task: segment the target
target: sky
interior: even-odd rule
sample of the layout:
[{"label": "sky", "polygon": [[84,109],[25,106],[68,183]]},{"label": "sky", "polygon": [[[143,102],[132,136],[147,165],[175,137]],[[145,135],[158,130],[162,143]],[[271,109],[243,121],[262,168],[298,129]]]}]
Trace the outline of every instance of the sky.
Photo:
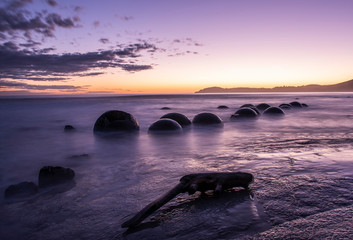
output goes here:
[{"label": "sky", "polygon": [[138,94],[161,93],[192,93],[205,87],[255,87],[298,86],[310,84],[333,84],[353,79],[353,0],[182,0],[174,1],[156,0],[152,1],[140,0],[59,0],[0,0],[0,95],[33,94]]}]

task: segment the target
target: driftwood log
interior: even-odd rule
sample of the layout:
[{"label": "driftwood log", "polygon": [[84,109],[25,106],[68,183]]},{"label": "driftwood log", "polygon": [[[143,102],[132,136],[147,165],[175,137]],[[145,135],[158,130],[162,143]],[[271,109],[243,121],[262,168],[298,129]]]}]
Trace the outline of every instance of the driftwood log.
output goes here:
[{"label": "driftwood log", "polygon": [[202,173],[185,175],[180,179],[180,183],[178,184],[168,192],[156,200],[149,204],[145,207],[133,217],[121,225],[123,228],[134,227],[140,223],[152,213],[157,210],[180,193],[184,193],[187,192],[191,194],[195,193],[196,191],[205,192],[209,190],[213,190],[215,194],[217,194],[224,190],[226,190],[235,187],[242,187],[247,189],[249,184],[253,181],[253,175],[249,173],[241,172],[220,172],[216,173]]}]

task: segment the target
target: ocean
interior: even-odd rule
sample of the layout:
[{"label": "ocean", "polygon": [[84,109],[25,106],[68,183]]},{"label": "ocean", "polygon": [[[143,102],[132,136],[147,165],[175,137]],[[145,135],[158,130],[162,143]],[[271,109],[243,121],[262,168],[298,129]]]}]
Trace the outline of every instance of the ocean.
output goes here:
[{"label": "ocean", "polygon": [[[99,97],[0,98],[0,189],[2,194],[9,185],[27,181],[38,182],[38,172],[44,166],[60,166],[73,169],[75,173],[75,186],[57,192],[54,187],[29,197],[17,199],[0,199],[0,239],[210,239],[252,239],[286,238],[319,239],[323,237],[353,239],[352,224],[347,229],[346,219],[352,219],[353,189],[353,93],[248,93],[242,94],[131,95]],[[216,196],[210,193],[180,194],[146,219],[135,229],[121,228],[121,224],[133,216],[145,206],[174,187],[182,176],[192,173],[217,172],[229,172],[240,171],[252,173],[255,179],[249,190],[235,189]],[[210,112],[219,116],[224,122],[223,127],[195,126],[188,127],[178,134],[149,134],[148,127],[163,115],[170,112],[182,113],[191,120],[200,112]],[[132,114],[140,124],[139,134],[94,134],[93,129],[94,123],[100,115],[109,110],[121,110]],[[268,118],[262,115],[258,120],[241,121],[231,121],[230,117],[241,105],[265,103],[275,106],[295,101],[308,104],[307,108],[286,110],[283,118]],[[64,126],[69,124],[75,127],[75,131],[64,131]],[[217,109],[221,105],[227,105],[229,109]],[[341,224],[332,226],[332,222]],[[323,225],[323,218],[327,224]]]}]

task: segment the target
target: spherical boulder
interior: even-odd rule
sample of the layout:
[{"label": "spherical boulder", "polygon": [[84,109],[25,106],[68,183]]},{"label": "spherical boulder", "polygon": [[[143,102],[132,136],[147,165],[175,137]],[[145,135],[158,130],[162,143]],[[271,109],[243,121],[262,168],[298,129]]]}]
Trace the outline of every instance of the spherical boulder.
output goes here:
[{"label": "spherical boulder", "polygon": [[4,194],[5,198],[15,198],[28,197],[37,193],[38,191],[38,187],[35,183],[31,182],[23,182],[13,185],[11,185],[7,188],[6,189]]},{"label": "spherical boulder", "polygon": [[270,105],[266,103],[263,103],[259,104],[255,107],[261,111],[263,111],[270,107]]},{"label": "spherical boulder", "polygon": [[297,101],[294,101],[289,104],[294,108],[302,108],[302,104]]},{"label": "spherical boulder", "polygon": [[75,174],[75,172],[71,169],[58,166],[46,166],[42,168],[41,168],[39,173],[38,182],[39,188],[51,186],[59,184],[68,183],[73,181]]},{"label": "spherical boulder", "polygon": [[249,108],[253,110],[260,116],[261,114],[262,113],[258,110],[260,109],[258,109],[254,106],[250,106]]},{"label": "spherical boulder", "polygon": [[171,108],[167,107],[164,107],[160,108],[160,110],[171,110]]},{"label": "spherical boulder", "polygon": [[76,129],[71,125],[65,125],[64,130],[67,131],[72,131]]},{"label": "spherical boulder", "polygon": [[223,122],[221,118],[215,114],[207,112],[202,113],[198,114],[193,118],[192,122],[193,124],[202,125],[219,124],[223,124]]},{"label": "spherical boulder", "polygon": [[246,108],[244,107],[251,108],[256,107],[252,104],[245,104],[240,107],[241,108]]},{"label": "spherical boulder", "polygon": [[180,113],[169,113],[164,115],[160,118],[163,119],[165,118],[175,120],[177,122],[183,127],[187,126],[191,124],[191,121],[184,115]]},{"label": "spherical boulder", "polygon": [[287,104],[283,103],[285,104],[281,104],[278,106],[282,109],[284,109],[288,110],[292,109],[292,106],[289,104]]},{"label": "spherical boulder", "polygon": [[94,127],[94,131],[97,132],[104,132],[125,131],[136,131],[140,129],[139,124],[137,120],[129,113],[121,111],[116,110],[112,110],[104,113],[99,117],[95,123]]},{"label": "spherical boulder", "polygon": [[245,108],[241,108],[234,113],[230,118],[232,120],[241,120],[252,119],[256,119],[258,117],[258,113],[254,110],[248,107],[243,107]]},{"label": "spherical boulder", "polygon": [[229,109],[229,107],[225,105],[221,105],[216,108],[220,109]]},{"label": "spherical boulder", "polygon": [[263,113],[264,116],[281,116],[285,115],[284,111],[281,108],[277,107],[270,107],[266,109]]},{"label": "spherical boulder", "polygon": [[174,132],[178,133],[182,132],[182,126],[176,121],[172,119],[167,118],[163,118],[158,120],[151,125],[148,130],[149,133],[155,133],[170,132]]}]

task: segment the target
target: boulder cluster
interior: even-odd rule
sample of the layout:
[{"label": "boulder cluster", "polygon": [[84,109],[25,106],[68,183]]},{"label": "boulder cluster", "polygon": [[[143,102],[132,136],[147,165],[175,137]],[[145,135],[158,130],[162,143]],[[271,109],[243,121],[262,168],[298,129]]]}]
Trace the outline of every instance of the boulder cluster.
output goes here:
[{"label": "boulder cluster", "polygon": [[256,119],[262,115],[268,117],[281,117],[285,115],[285,111],[293,109],[298,108],[308,107],[308,105],[304,103],[300,103],[296,101],[295,101],[288,104],[287,103],[281,104],[277,107],[278,106],[272,106],[266,103],[261,103],[255,106],[256,105],[250,104],[245,104],[240,107],[235,113],[231,115],[230,120],[234,121],[243,120]]},{"label": "boulder cluster", "polygon": [[[152,123],[148,129],[148,133],[159,133],[170,132],[179,133],[183,131],[183,129],[193,124],[198,125],[222,125],[223,123],[221,118],[215,114],[206,112],[198,114],[194,117],[191,122],[184,114],[172,112],[174,113],[169,113],[162,116],[156,121]],[[137,120],[129,113],[116,110],[112,110],[102,114],[97,120],[94,126],[94,132],[98,133],[101,132],[120,132],[139,131],[139,124]]]},{"label": "boulder cluster", "polygon": [[[156,121],[151,124],[148,129],[148,133],[181,133],[187,127],[191,125],[212,126],[223,126],[223,120],[218,115],[209,112],[205,112],[195,115],[191,122],[184,114],[173,112],[171,113],[165,114]],[[131,132],[140,130],[139,124],[135,117],[129,113],[117,110],[112,110],[104,113],[98,118],[94,125],[94,133],[105,132]],[[266,103],[261,103],[257,105],[247,104],[242,105],[235,113],[230,116],[230,120],[232,121],[256,119],[262,115],[272,117],[280,117],[285,115],[284,110],[289,110],[293,108],[298,108],[307,107],[305,103],[300,103],[295,101],[288,104],[282,104],[278,106],[272,106]],[[221,104],[217,109],[229,109],[229,107]],[[171,108],[161,108],[161,110],[167,110]]]},{"label": "boulder cluster", "polygon": [[50,187],[73,183],[74,179],[75,173],[72,169],[58,166],[45,166],[40,169],[38,177],[38,186],[33,182],[21,182],[17,184],[11,185],[7,188],[4,193],[4,197],[7,199],[20,198],[29,197],[38,193],[42,189],[46,189],[44,188]]},{"label": "boulder cluster", "polygon": [[[42,189],[49,187],[72,183],[76,173],[71,169],[58,166],[46,166],[40,169],[38,177],[38,186],[33,182],[22,182],[14,185],[10,185],[5,191],[5,198],[19,198],[32,196],[37,193]],[[150,133],[181,133],[183,130],[191,125],[200,126],[223,126],[223,121],[220,117],[213,113],[205,112],[195,115],[191,122],[184,114],[172,112],[161,116],[160,119],[151,124],[147,131]],[[285,115],[285,111],[308,107],[308,105],[294,100],[293,102],[280,104],[278,107],[263,103],[257,105],[249,104],[242,105],[235,113],[230,116],[230,120],[234,121],[256,119],[261,116],[280,117]],[[138,122],[134,116],[127,112],[116,110],[111,110],[102,114],[96,121],[93,129],[95,133],[104,132],[134,132],[139,131],[140,127]],[[69,124],[64,127],[64,131],[72,131],[76,129]],[[228,106],[223,105],[216,107],[220,110],[229,108]],[[169,110],[170,108],[165,107],[160,110]]]}]

